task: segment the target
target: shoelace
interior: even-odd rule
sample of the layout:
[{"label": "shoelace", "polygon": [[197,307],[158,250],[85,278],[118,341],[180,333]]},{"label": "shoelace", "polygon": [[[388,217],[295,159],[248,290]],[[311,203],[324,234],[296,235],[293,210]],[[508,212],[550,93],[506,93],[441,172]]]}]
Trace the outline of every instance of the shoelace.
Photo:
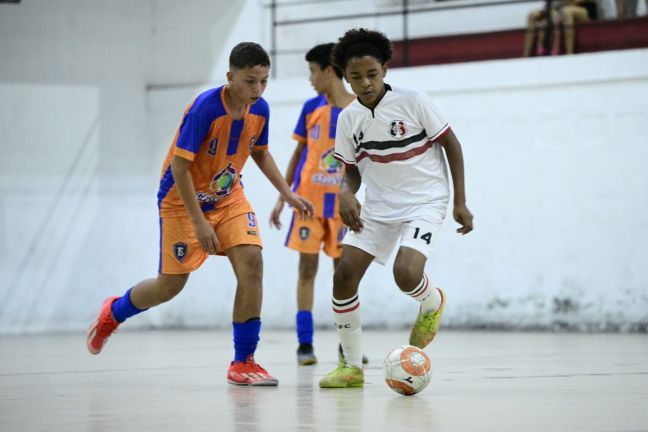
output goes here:
[{"label": "shoelace", "polygon": [[254,373],[260,372],[264,374],[268,375],[267,371],[257,363],[253,360],[255,359],[250,358],[246,363],[252,368],[252,372],[256,372]]},{"label": "shoelace", "polygon": [[109,316],[104,316],[100,321],[97,327],[97,333],[100,337],[104,338],[109,336],[116,331],[117,323]]}]

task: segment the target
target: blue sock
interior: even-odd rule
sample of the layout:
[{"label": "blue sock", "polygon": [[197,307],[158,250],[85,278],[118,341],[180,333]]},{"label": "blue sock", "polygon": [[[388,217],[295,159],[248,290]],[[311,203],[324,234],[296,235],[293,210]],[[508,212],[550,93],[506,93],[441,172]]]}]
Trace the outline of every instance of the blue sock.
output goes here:
[{"label": "blue sock", "polygon": [[296,313],[296,327],[298,336],[298,340],[300,344],[312,344],[313,338],[314,328],[314,324],[312,315],[311,311],[303,310]]},{"label": "blue sock", "polygon": [[253,318],[243,323],[239,323],[233,322],[233,337],[235,353],[234,362],[245,362],[250,355],[253,355],[256,350],[260,332],[261,322],[260,318]]},{"label": "blue sock", "polygon": [[115,320],[121,323],[130,317],[140,313],[148,309],[139,309],[132,304],[130,297],[131,288],[121,297],[112,303],[111,308],[112,313]]}]

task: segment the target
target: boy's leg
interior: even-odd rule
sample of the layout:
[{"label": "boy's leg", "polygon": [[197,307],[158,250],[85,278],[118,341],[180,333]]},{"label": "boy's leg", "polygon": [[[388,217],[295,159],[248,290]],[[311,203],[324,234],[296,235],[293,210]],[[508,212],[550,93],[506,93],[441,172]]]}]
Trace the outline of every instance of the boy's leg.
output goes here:
[{"label": "boy's leg", "polygon": [[411,332],[409,343],[420,348],[427,346],[433,339],[438,331],[444,305],[444,296],[442,291],[429,283],[428,278],[424,273],[424,269],[427,258],[431,253],[443,219],[443,213],[432,215],[429,219],[420,219],[411,221],[405,224],[402,231],[401,246],[396,257],[393,268],[395,280],[401,291],[408,295],[420,303],[420,310]]},{"label": "boy's leg", "polygon": [[117,327],[128,318],[150,308],[170,300],[182,290],[189,276],[189,273],[173,275],[159,274],[157,278],[153,278],[142,281],[128,291],[121,297],[116,296],[106,299],[97,318],[89,328],[87,339],[88,350],[93,354],[99,354],[112,333],[116,331]]},{"label": "boy's leg", "polygon": [[359,284],[367,269],[373,260],[374,256],[354,246],[344,245],[341,259],[334,274],[333,305],[335,324],[344,354],[345,363],[340,365],[334,370],[321,379],[319,385],[323,388],[333,388],[358,387],[363,385],[364,379],[362,368],[361,326],[358,291]]},{"label": "boy's leg", "polygon": [[225,252],[231,263],[237,280],[237,285],[233,313],[233,320],[235,356],[229,367],[227,378],[228,382],[235,385],[274,386],[278,385],[278,380],[270,375],[267,371],[254,361],[254,354],[258,345],[261,323],[260,316],[262,301],[262,281],[263,265],[260,245],[241,244],[227,249]]},{"label": "boy's leg", "polygon": [[87,344],[89,351],[93,354],[98,354],[102,349],[108,338],[117,328],[119,324],[128,318],[149,308],[170,300],[182,290],[186,283],[190,272],[200,267],[207,257],[207,253],[201,247],[195,236],[191,222],[188,217],[160,217],[160,259],[157,278],[148,279],[141,282],[129,290],[121,297],[114,296],[109,298],[104,302],[99,315],[88,331]]},{"label": "boy's leg", "polygon": [[297,292],[297,313],[295,319],[299,346],[297,350],[298,364],[303,365],[311,365],[317,362],[313,347],[313,332],[314,326],[312,314],[314,291],[314,282],[318,267],[318,257],[325,234],[326,219],[319,218],[309,219],[298,219],[297,213],[293,213],[293,218],[290,225],[285,244],[289,248],[300,253]]},{"label": "boy's leg", "polygon": [[312,314],[312,310],[314,299],[314,282],[318,267],[319,254],[300,253],[297,295],[297,303],[298,311],[296,317],[296,328],[299,345],[297,352],[298,360],[299,365],[310,365],[315,364],[317,360],[314,354],[313,343],[314,324]]}]

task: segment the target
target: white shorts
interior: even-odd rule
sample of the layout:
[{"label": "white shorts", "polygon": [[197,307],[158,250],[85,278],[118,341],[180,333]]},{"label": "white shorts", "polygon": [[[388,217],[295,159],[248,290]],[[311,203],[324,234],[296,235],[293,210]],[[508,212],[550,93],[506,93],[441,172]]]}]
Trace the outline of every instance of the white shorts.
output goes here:
[{"label": "white shorts", "polygon": [[430,215],[408,221],[384,223],[369,219],[363,219],[363,230],[358,233],[348,231],[343,241],[344,244],[356,247],[374,256],[377,263],[384,265],[399,240],[401,245],[417,250],[429,258],[444,218],[442,214],[430,214]]}]

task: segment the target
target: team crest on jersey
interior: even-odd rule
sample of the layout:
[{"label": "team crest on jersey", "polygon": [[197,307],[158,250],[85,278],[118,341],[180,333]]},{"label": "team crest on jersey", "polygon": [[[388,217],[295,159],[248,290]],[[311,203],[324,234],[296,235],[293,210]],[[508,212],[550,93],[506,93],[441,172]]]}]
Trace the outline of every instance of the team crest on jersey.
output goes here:
[{"label": "team crest on jersey", "polygon": [[183,262],[187,256],[188,248],[187,244],[180,242],[173,244],[173,251],[174,255],[179,262]]},{"label": "team crest on jersey", "polygon": [[329,174],[333,174],[337,173],[341,170],[342,166],[341,162],[334,158],[334,148],[330,148],[321,155],[319,163],[319,169],[328,173]]},{"label": "team crest on jersey", "polygon": [[394,120],[390,122],[390,127],[389,131],[390,135],[396,138],[400,138],[404,136],[406,134],[407,130],[405,123],[403,120]]},{"label": "team crest on jersey", "polygon": [[250,140],[249,150],[251,153],[253,149],[257,138],[254,134]]},{"label": "team crest on jersey", "polygon": [[196,195],[198,200],[202,203],[214,203],[230,194],[238,178],[235,168],[230,164],[215,176],[214,176],[210,185],[210,192],[198,192]]},{"label": "team crest on jersey", "polygon": [[299,235],[301,240],[305,240],[309,237],[310,233],[310,231],[308,227],[301,227],[299,230]]}]

